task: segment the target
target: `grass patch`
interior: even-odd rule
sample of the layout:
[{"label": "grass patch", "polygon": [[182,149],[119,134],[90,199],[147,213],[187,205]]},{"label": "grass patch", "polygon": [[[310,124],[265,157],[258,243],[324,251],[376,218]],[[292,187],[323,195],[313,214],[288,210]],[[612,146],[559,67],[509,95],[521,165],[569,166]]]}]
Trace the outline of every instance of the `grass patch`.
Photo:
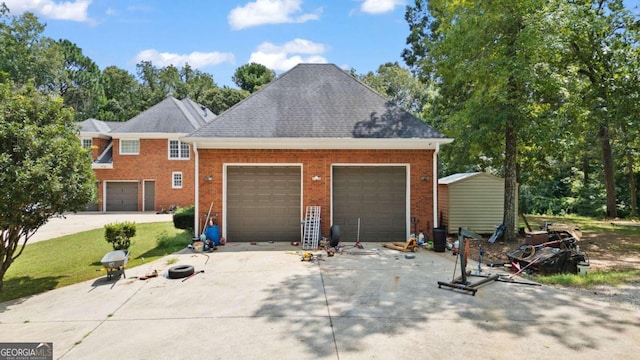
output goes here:
[{"label": "grass patch", "polygon": [[[105,276],[100,260],[107,253],[113,250],[110,244],[104,239],[104,228],[100,228],[27,245],[22,255],[16,259],[5,275],[3,289],[0,293],[0,302],[11,300],[36,294],[94,278]],[[184,230],[175,229],[172,222],[137,223],[137,235],[133,238],[127,268],[135,267],[173,253],[185,247],[190,243],[192,234]]]},{"label": "grass patch", "polygon": [[589,272],[587,276],[581,276],[577,274],[568,274],[540,275],[535,277],[535,280],[544,284],[557,285],[570,287],[591,288],[600,285],[619,286],[625,283],[640,282],[640,270],[614,270],[612,271],[597,271]]},{"label": "grass patch", "polygon": [[[536,230],[543,225],[544,221],[548,221],[552,223],[558,223],[579,226],[583,232],[608,233],[614,233],[620,235],[640,235],[640,226],[631,226],[620,223],[616,223],[606,219],[600,220],[588,217],[574,215],[556,216],[534,215],[526,215],[527,219],[532,227],[532,230]],[[519,225],[525,227],[524,222],[520,222]]]}]

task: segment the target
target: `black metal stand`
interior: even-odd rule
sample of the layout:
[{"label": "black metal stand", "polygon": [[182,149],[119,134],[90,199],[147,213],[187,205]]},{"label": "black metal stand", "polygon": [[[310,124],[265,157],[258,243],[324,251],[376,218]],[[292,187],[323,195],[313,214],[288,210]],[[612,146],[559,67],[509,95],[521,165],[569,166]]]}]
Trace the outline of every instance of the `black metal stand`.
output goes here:
[{"label": "black metal stand", "polygon": [[[481,239],[481,236],[463,228],[459,228],[458,237],[459,250],[456,261],[456,266],[459,261],[460,265],[461,276],[453,279],[452,282],[447,282],[437,281],[439,289],[443,286],[455,289],[470,292],[474,297],[478,289],[478,287],[484,284],[497,280],[501,275],[471,275],[471,272],[467,272],[466,268],[467,264],[466,257],[466,239],[469,238]],[[467,279],[467,276],[475,276],[485,278],[474,283],[470,283]],[[455,274],[455,267],[454,269],[454,276]]]}]

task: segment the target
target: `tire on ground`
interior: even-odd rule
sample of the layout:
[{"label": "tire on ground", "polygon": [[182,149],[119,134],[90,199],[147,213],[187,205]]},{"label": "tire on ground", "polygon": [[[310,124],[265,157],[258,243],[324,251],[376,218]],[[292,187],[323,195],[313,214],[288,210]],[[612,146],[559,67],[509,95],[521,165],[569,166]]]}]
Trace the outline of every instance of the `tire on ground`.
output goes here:
[{"label": "tire on ground", "polygon": [[330,245],[331,247],[335,247],[339,244],[340,238],[340,229],[339,225],[332,225],[330,229]]},{"label": "tire on ground", "polygon": [[172,279],[177,279],[184,278],[193,274],[194,272],[194,267],[191,265],[179,265],[177,266],[171,267],[168,271],[168,277]]}]

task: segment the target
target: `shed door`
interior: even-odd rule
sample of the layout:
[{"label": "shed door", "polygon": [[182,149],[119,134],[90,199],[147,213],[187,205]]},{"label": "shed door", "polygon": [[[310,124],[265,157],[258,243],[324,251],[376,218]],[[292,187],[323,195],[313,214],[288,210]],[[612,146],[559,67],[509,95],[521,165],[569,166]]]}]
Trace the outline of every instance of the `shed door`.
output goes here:
[{"label": "shed door", "polygon": [[299,241],[301,228],[301,167],[281,166],[228,166],[227,171],[227,210],[226,231],[228,240],[237,242],[248,241]]},{"label": "shed door", "polygon": [[106,211],[138,211],[138,182],[108,182],[106,186]]},{"label": "shed door", "polygon": [[381,167],[365,166],[361,167],[353,166],[341,167],[333,167],[333,220],[332,224],[340,226],[340,241],[353,242],[358,239],[358,218],[360,222],[359,240],[375,242],[406,241],[406,166],[389,166]]}]

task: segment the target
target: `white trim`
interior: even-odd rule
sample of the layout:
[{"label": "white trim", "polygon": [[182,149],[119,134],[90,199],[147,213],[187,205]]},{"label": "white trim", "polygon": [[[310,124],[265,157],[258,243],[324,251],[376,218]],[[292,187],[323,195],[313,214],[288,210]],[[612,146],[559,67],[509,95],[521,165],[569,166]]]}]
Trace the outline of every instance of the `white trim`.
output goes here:
[{"label": "white trim", "polygon": [[222,235],[220,236],[227,238],[227,222],[228,218],[227,213],[227,190],[228,178],[227,169],[229,166],[234,167],[300,167],[300,219],[303,219],[304,193],[304,180],[303,176],[304,172],[304,163],[223,163],[223,175],[222,206]]},{"label": "white trim", "polygon": [[[184,184],[184,177],[182,171],[173,171],[171,177],[172,189],[182,189]],[[180,184],[178,187],[176,184],[176,177],[175,177],[178,173],[180,176]]]},{"label": "white trim", "polygon": [[410,212],[411,198],[411,185],[410,181],[411,167],[409,163],[332,163],[331,166],[330,199],[330,212],[331,210],[330,226],[333,226],[334,210],[334,194],[333,190],[334,178],[334,168],[339,167],[405,167],[406,171],[406,179],[405,216],[405,238],[407,238],[411,232],[411,216]]},{"label": "white trim", "polygon": [[190,143],[197,143],[200,149],[361,149],[381,149],[386,150],[390,149],[403,150],[429,150],[434,149],[440,144],[445,144],[450,143],[454,140],[449,138],[433,139],[422,139],[418,138],[402,139],[391,139],[369,138],[364,139],[344,138],[219,138],[209,137],[205,138],[189,137],[184,137],[180,140]]},{"label": "white trim", "polygon": [[[107,183],[136,183],[138,187],[136,191],[136,196],[138,196],[138,193],[140,185],[140,181],[136,180],[104,180],[103,183],[103,208],[102,212],[107,212]],[[137,204],[137,200],[136,198],[136,202]],[[138,211],[137,208],[136,211]]]},{"label": "white trim", "polygon": [[[171,139],[167,139],[167,159],[170,160],[180,160],[184,161],[184,160],[188,161],[191,160],[191,145],[178,139],[174,139],[170,138]],[[171,157],[171,141],[177,141],[178,143],[178,157]],[[188,148],[187,156],[186,158],[182,157],[182,145],[186,145]]]},{"label": "white trim", "polygon": [[[133,139],[121,139],[118,141],[119,145],[119,153],[118,155],[126,156],[133,155],[133,156],[141,154],[140,153],[140,139],[136,138],[136,139],[131,138]],[[138,151],[135,153],[123,153],[122,149],[123,141],[137,141],[138,145]]]},{"label": "white trim", "polygon": [[199,155],[197,146],[194,142],[193,147],[195,161],[194,172],[194,200],[195,198],[194,205],[194,238],[199,237],[200,233],[199,222],[199,200],[200,202],[199,195]]},{"label": "white trim", "polygon": [[79,136],[83,138],[89,137],[94,138],[99,138],[107,140],[110,140],[112,137],[108,134],[102,133],[104,132],[88,131],[79,131]]},{"label": "white trim", "polygon": [[439,227],[438,220],[438,188],[439,184],[438,171],[438,165],[439,143],[438,145],[433,153],[432,165],[433,167],[432,175],[433,191],[433,220],[434,228]]},{"label": "white trim", "polygon": [[121,133],[113,132],[108,134],[114,139],[166,139],[170,138],[175,139],[179,139],[188,135],[190,133],[156,133],[152,132],[144,133],[146,132],[140,133]]},{"label": "white trim", "polygon": [[97,163],[93,162],[91,166],[93,170],[94,169],[113,169],[113,163]]},{"label": "white trim", "polygon": [[[153,182],[155,183],[157,181],[154,179],[143,179],[142,182],[142,212],[145,212],[146,204],[146,183],[149,182]],[[155,184],[154,186],[154,209],[149,211],[155,211],[156,206],[155,201]]]}]

